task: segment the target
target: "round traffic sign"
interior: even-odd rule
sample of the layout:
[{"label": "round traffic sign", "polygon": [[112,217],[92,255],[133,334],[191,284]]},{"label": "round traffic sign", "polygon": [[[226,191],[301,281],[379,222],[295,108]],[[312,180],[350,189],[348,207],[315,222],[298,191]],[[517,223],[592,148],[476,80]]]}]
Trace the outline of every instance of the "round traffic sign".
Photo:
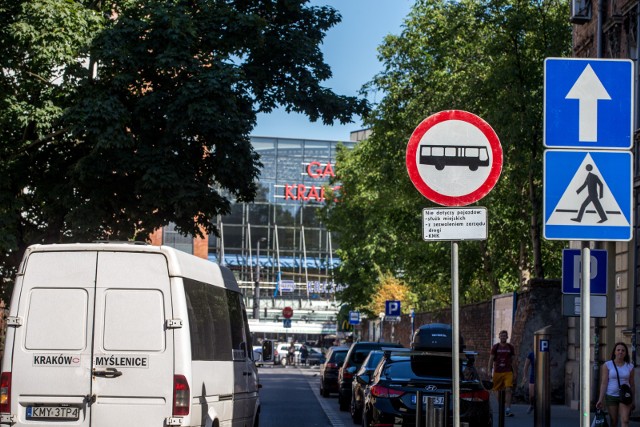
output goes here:
[{"label": "round traffic sign", "polygon": [[435,114],[422,121],[414,131],[408,143],[406,153],[406,164],[410,179],[421,194],[431,201],[444,206],[463,206],[476,202],[488,194],[496,183],[501,172],[503,159],[500,141],[491,126],[479,117],[469,112],[458,110],[447,110]]},{"label": "round traffic sign", "polygon": [[293,309],[289,306],[285,307],[284,307],[282,311],[282,314],[285,319],[290,319],[293,315]]}]

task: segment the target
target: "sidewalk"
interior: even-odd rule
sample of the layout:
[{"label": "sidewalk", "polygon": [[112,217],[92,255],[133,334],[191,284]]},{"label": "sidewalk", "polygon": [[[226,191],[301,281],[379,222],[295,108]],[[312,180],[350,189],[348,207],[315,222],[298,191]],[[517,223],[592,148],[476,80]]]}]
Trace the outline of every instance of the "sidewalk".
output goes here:
[{"label": "sidewalk", "polygon": [[[580,427],[580,415],[579,410],[572,410],[569,406],[561,405],[551,405],[551,427]],[[513,417],[505,417],[505,427],[529,426],[533,426],[534,414],[527,414],[528,404],[512,404]],[[492,405],[494,416],[494,427],[498,426],[498,418],[497,404]],[[640,427],[640,421],[630,420],[629,427]],[[591,425],[591,421],[595,413],[591,413],[589,425]]]}]

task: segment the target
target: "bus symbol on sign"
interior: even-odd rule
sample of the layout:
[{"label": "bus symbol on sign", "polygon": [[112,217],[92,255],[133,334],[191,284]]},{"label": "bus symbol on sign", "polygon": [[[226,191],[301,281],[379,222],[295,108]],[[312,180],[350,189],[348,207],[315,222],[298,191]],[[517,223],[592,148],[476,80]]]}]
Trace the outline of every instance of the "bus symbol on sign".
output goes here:
[{"label": "bus symbol on sign", "polygon": [[480,200],[491,190],[496,183],[501,172],[503,160],[502,149],[498,138],[491,126],[479,117],[469,112],[458,110],[447,110],[432,115],[423,120],[413,132],[407,145],[406,156],[406,164],[409,177],[418,191],[429,200],[444,206],[465,206]]},{"label": "bus symbol on sign", "polygon": [[425,165],[433,165],[438,170],[442,170],[447,166],[466,166],[472,171],[476,171],[480,167],[488,167],[490,163],[487,148],[486,146],[466,146],[444,145],[420,145],[420,164]]}]

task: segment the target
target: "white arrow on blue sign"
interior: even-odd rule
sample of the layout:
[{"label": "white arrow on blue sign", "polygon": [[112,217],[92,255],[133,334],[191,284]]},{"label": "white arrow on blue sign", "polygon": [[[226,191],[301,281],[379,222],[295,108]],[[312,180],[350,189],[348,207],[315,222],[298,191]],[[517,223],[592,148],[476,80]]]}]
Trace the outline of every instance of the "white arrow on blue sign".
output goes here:
[{"label": "white arrow on blue sign", "polygon": [[392,300],[387,300],[385,303],[385,316],[400,316],[401,314],[401,303],[400,301]]},{"label": "white arrow on blue sign", "polygon": [[627,151],[546,150],[544,154],[543,189],[543,205],[544,237],[549,240],[629,241],[632,236],[632,154]]},{"label": "white arrow on blue sign", "polygon": [[[565,294],[579,294],[581,287],[581,251],[578,249],[564,249],[562,255],[562,292]],[[606,295],[607,291],[607,251],[594,249],[591,251],[590,268],[590,294],[595,295],[599,294]]]},{"label": "white arrow on blue sign", "polygon": [[594,59],[576,58],[546,58],[544,65],[544,146],[551,148],[616,149],[628,149],[632,147],[633,123],[633,64],[631,60]]}]

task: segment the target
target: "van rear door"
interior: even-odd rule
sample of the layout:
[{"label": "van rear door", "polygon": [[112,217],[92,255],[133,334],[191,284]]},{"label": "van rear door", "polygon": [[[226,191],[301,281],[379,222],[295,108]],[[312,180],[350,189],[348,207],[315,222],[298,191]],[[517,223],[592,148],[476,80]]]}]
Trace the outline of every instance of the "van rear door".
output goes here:
[{"label": "van rear door", "polygon": [[104,427],[118,425],[153,426],[164,425],[166,418],[172,416],[173,394],[173,331],[165,327],[167,319],[172,319],[170,284],[166,258],[160,253],[83,251],[35,252],[29,254],[18,300],[18,316],[23,324],[15,328],[12,359],[11,412],[17,416],[17,425],[42,426],[55,422],[61,425]]},{"label": "van rear door", "polygon": [[166,258],[162,254],[154,253],[99,252],[97,261],[93,369],[91,427],[111,427],[116,425],[161,426],[172,415],[174,374],[173,353],[173,330],[166,328],[166,320],[172,318],[170,283]]},{"label": "van rear door", "polygon": [[11,412],[16,417],[17,425],[43,426],[56,422],[78,426],[90,426],[90,410],[87,404],[91,393],[91,353],[94,293],[97,255],[95,251],[81,252],[32,252],[27,260],[20,293],[14,295],[12,304],[18,304],[17,317],[21,325],[14,328],[13,354],[6,354],[5,357],[12,357]]}]

